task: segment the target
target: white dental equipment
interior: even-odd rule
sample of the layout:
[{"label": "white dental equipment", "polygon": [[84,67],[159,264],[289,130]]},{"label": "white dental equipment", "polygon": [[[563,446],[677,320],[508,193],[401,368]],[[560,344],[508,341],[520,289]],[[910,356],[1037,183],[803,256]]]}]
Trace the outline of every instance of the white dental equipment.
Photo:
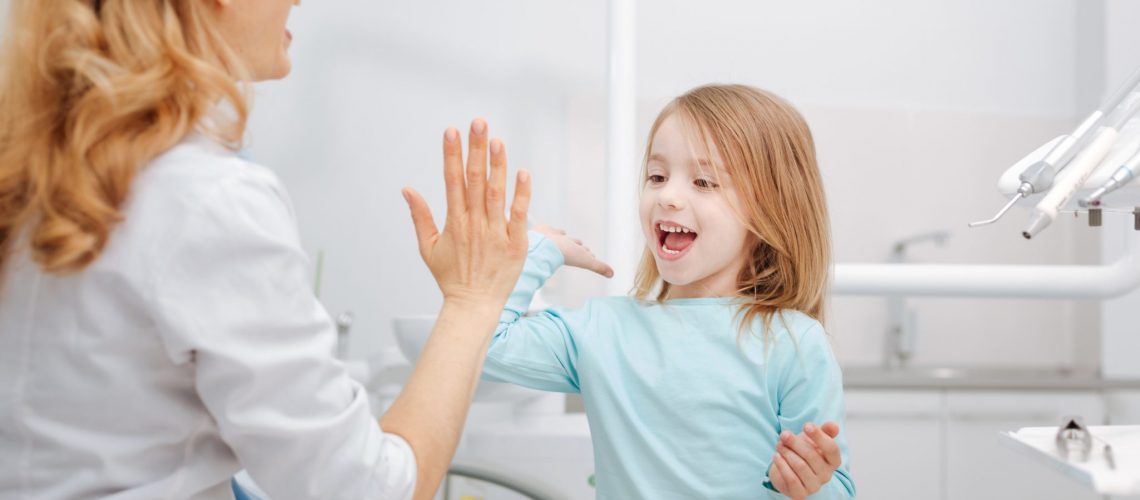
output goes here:
[{"label": "white dental equipment", "polygon": [[1108,180],[1087,197],[1079,201],[1080,206],[1086,208],[1095,208],[1101,206],[1101,197],[1116,190],[1132,181],[1138,169],[1140,169],[1140,151],[1131,157],[1112,174]]},{"label": "white dental equipment", "polygon": [[[1114,143],[1121,128],[1140,107],[1140,69],[1137,69],[1118,90],[1069,134],[1057,139],[1047,153],[1019,174],[1020,185],[1007,204],[991,219],[970,223],[971,228],[996,222],[1018,201],[1031,195],[1053,188],[1038,205],[1023,235],[1028,238],[1038,233],[1048,225],[1076,190],[1080,189]],[[1058,180],[1058,174],[1067,169],[1078,171],[1064,175]]]}]

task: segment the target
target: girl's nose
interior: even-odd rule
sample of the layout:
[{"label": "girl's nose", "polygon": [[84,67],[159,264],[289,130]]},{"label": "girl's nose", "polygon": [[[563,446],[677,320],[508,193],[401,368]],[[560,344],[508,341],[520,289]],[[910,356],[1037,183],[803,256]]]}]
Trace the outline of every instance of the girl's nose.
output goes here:
[{"label": "girl's nose", "polygon": [[683,198],[672,183],[668,184],[659,192],[658,203],[661,207],[674,210],[679,210],[684,208]]}]

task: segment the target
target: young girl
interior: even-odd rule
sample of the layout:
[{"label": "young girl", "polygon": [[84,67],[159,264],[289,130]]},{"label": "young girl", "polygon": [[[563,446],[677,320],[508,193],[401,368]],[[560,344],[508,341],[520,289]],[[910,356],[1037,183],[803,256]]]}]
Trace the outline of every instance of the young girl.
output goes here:
[{"label": "young girl", "polygon": [[851,498],[855,489],[848,472],[846,441],[839,431],[844,415],[841,375],[822,325],[829,259],[829,233],[824,196],[809,127],[793,107],[770,93],[740,85],[712,85],[694,89],[667,104],[650,129],[639,214],[647,246],[636,282],[636,298],[608,297],[589,301],[580,309],[553,308],[524,318],[533,294],[563,264],[611,274],[581,243],[542,225],[532,232],[527,263],[503,313],[484,368],[484,378],[546,390],[582,394],[593,437],[598,499],[793,498]]}]

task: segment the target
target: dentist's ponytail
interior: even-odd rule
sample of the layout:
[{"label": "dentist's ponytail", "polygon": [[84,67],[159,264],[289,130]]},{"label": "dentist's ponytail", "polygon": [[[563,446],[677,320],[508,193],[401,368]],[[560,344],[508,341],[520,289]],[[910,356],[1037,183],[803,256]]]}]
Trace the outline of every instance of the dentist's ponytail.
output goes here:
[{"label": "dentist's ponytail", "polygon": [[30,247],[32,258],[48,273],[66,273],[81,270],[99,256],[121,215],[120,210],[140,166],[175,144],[195,127],[208,122],[208,133],[234,146],[241,141],[247,118],[247,98],[239,82],[247,80],[237,58],[211,22],[208,1],[193,0],[12,0],[0,63],[0,270],[13,253],[15,240]]}]

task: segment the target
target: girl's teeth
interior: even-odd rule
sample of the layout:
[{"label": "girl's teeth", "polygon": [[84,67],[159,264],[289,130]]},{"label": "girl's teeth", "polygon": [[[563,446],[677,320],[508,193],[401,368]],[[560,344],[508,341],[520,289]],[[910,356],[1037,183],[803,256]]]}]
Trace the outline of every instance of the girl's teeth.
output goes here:
[{"label": "girl's teeth", "polygon": [[660,229],[665,232],[676,233],[688,233],[693,232],[686,228],[679,227],[675,227],[659,226]]}]

